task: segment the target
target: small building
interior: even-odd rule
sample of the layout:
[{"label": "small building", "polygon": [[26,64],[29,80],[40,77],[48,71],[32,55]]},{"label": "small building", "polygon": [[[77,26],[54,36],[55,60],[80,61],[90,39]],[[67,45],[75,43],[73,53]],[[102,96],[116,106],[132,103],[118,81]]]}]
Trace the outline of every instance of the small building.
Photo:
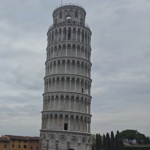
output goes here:
[{"label": "small building", "polygon": [[123,140],[123,144],[126,146],[139,146],[139,144],[138,144],[134,142],[133,142],[130,144],[127,140]]},{"label": "small building", "polygon": [[28,140],[28,150],[39,150],[39,137],[26,137]]},{"label": "small building", "polygon": [[0,150],[8,149],[9,150],[9,149],[10,143],[9,145],[10,141],[6,138],[0,137]]},{"label": "small building", "polygon": [[39,150],[39,137],[35,137],[23,136],[7,135],[3,135],[5,136],[0,137],[0,150]]},{"label": "small building", "polygon": [[22,136],[8,135],[4,135],[3,137],[8,139],[9,141],[9,146],[10,144],[9,149],[10,150],[28,150],[28,139],[26,137]]}]

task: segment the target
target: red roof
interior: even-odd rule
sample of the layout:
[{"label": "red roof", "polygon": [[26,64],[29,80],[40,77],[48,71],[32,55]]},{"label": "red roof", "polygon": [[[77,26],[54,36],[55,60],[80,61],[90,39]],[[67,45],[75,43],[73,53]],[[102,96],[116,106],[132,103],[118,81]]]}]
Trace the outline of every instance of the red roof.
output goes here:
[{"label": "red roof", "polygon": [[38,140],[39,142],[40,137],[31,137],[27,136],[25,137],[29,140]]},{"label": "red roof", "polygon": [[9,135],[4,135],[10,138],[11,140],[13,139],[16,140],[14,139],[19,140],[28,140],[26,137],[22,136]]},{"label": "red roof", "polygon": [[[125,143],[130,145],[130,143],[128,141],[124,140],[123,141],[124,145]],[[131,146],[132,145],[139,145],[139,144],[132,142]]]},{"label": "red roof", "polygon": [[4,142],[11,141],[6,138],[0,137],[0,141],[6,141]]}]

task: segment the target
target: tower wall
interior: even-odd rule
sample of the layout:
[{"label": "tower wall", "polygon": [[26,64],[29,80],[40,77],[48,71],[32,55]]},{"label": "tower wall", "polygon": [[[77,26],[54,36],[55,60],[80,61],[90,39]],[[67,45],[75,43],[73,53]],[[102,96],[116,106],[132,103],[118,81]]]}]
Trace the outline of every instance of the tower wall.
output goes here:
[{"label": "tower wall", "polygon": [[53,13],[53,25],[49,29],[47,33],[47,58],[45,64],[44,92],[43,99],[42,124],[40,134],[40,150],[66,150],[70,148],[76,150],[91,150],[91,133],[90,129],[91,123],[91,113],[90,109],[91,105],[91,67],[92,65],[90,61],[91,53],[91,32],[89,27],[85,23],[86,12],[82,7],[74,5],[67,5],[57,8]]}]

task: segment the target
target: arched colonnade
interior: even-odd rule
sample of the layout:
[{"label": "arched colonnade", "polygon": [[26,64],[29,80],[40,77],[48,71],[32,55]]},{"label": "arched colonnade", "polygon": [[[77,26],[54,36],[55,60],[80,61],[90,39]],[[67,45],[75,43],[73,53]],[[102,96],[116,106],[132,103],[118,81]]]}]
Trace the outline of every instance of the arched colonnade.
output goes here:
[{"label": "arched colonnade", "polygon": [[88,95],[91,95],[91,81],[92,80],[81,77],[75,76],[77,77],[73,76],[57,76],[57,74],[54,78],[54,76],[50,76],[46,78],[45,79],[45,90],[43,91],[47,92],[51,92],[62,91],[71,92],[80,93]]},{"label": "arched colonnade", "polygon": [[51,28],[53,29],[49,30],[48,35],[48,45],[50,45],[50,44],[62,41],[66,41],[70,40],[71,41],[75,41],[84,43],[88,45],[91,45],[91,34],[89,30],[90,29],[88,29],[84,27],[60,27],[62,28],[58,27],[60,28]]},{"label": "arched colonnade", "polygon": [[43,111],[57,110],[61,111],[61,110],[65,111],[69,111],[78,112],[90,114],[91,112],[90,103],[87,99],[79,98],[80,97],[74,98],[72,95],[71,97],[67,96],[66,97],[60,96],[61,97],[55,96],[57,97],[52,97],[43,101]]},{"label": "arched colonnade", "polygon": [[55,59],[47,62],[46,65],[46,76],[53,74],[77,74],[88,77],[90,78],[91,66],[92,65],[88,62],[81,60],[74,59],[69,58],[63,59],[64,58],[60,59]]},{"label": "arched colonnade", "polygon": [[[42,120],[42,129],[59,130],[73,131],[77,132],[81,132],[90,133],[90,123],[91,125],[90,115],[89,117],[85,115],[73,114],[66,114],[62,113],[64,114],[59,113],[55,112],[57,113],[52,112],[54,113],[43,113],[42,118],[43,122]],[[67,124],[68,126],[68,128],[66,129],[64,129],[64,125]]]},{"label": "arched colonnade", "polygon": [[67,44],[53,45],[47,48],[47,60],[57,57],[68,56],[77,57],[85,59],[89,61],[90,61],[91,52],[91,48],[90,50],[89,46],[85,46],[84,44],[84,47],[81,43],[80,45],[78,44],[69,44],[65,43]]}]

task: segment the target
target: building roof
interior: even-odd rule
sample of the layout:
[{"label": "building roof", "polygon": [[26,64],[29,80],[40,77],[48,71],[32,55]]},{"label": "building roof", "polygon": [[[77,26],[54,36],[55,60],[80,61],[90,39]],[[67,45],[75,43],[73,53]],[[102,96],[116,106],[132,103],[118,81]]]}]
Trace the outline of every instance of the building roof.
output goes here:
[{"label": "building roof", "polygon": [[16,139],[17,140],[28,140],[26,137],[22,136],[9,135],[4,135],[11,139],[15,139],[14,140]]},{"label": "building roof", "polygon": [[25,137],[29,140],[39,140],[41,138],[39,137],[31,137],[27,136]]},{"label": "building roof", "polygon": [[[123,140],[123,143],[126,144],[130,145],[130,143],[126,140]],[[131,146],[132,145],[140,145],[132,141],[132,142]]]},{"label": "building roof", "polygon": [[5,141],[3,142],[9,141],[11,140],[6,139],[8,138],[0,137],[0,141]]}]

